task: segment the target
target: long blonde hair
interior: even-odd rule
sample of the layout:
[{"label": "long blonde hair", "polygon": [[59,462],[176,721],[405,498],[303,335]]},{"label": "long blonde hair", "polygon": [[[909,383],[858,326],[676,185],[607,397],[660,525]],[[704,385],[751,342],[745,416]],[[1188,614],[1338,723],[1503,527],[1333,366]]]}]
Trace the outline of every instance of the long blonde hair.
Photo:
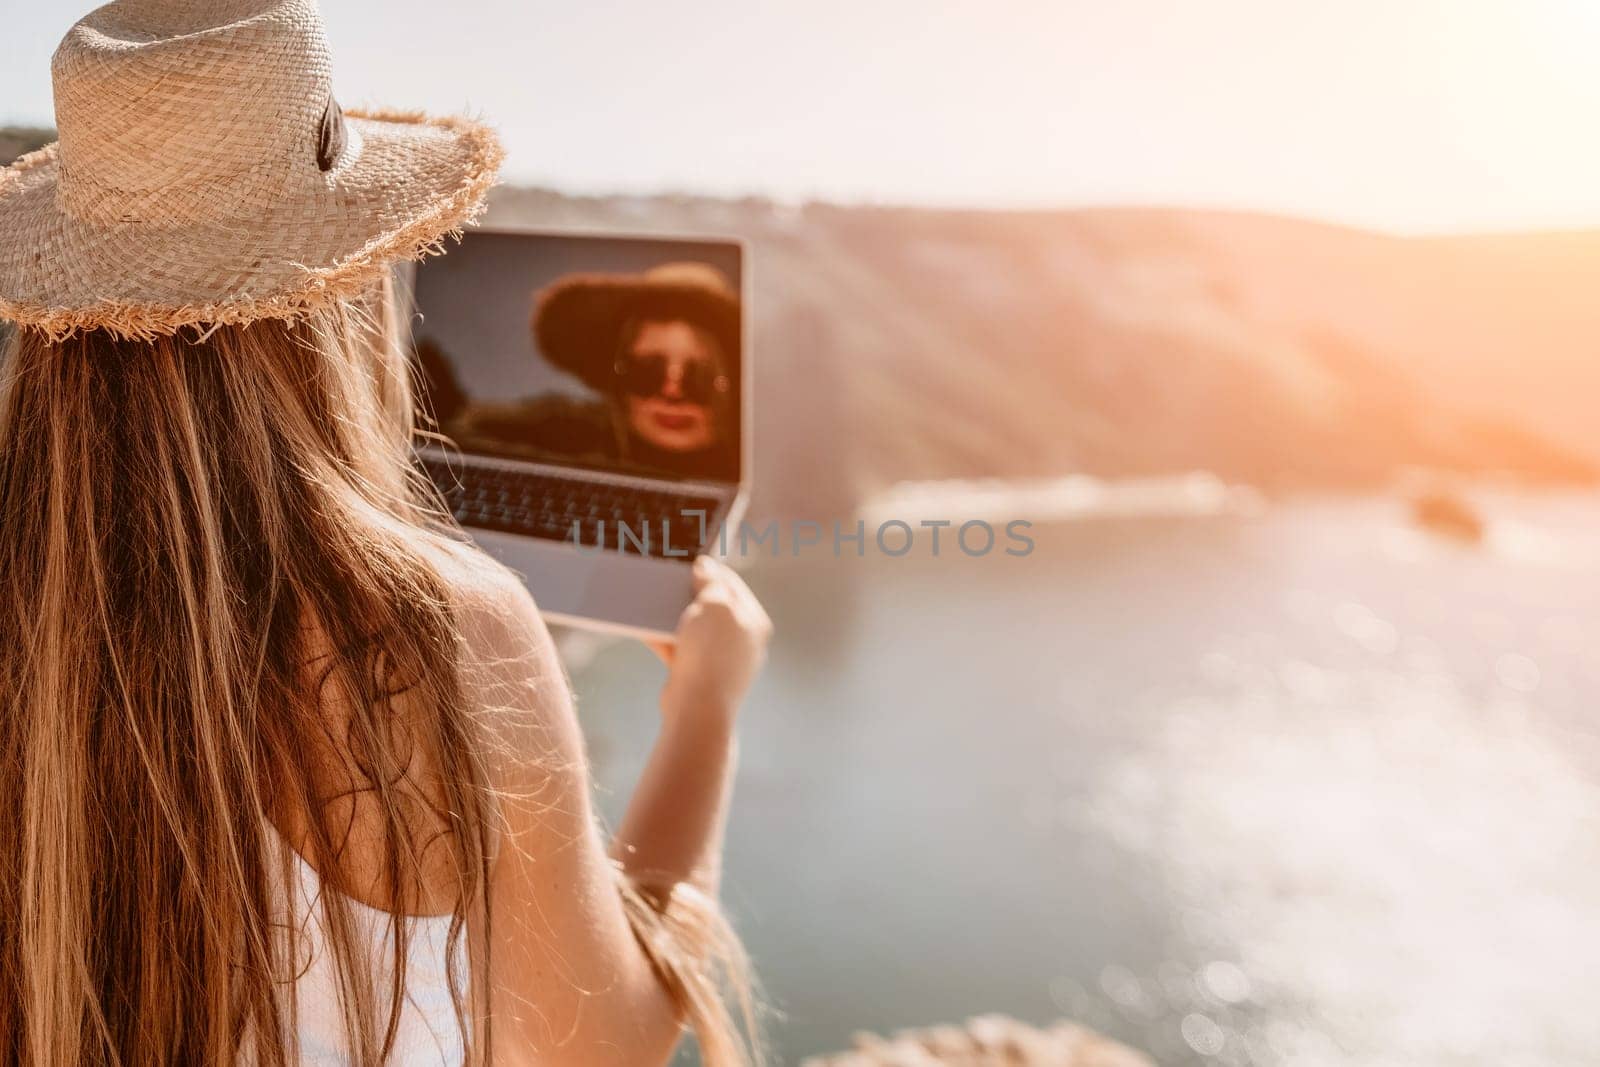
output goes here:
[{"label": "long blonde hair", "polygon": [[[460,885],[452,941],[462,938],[467,913],[484,901],[488,853],[481,770],[461,705],[447,593],[411,541],[431,517],[406,482],[409,406],[383,301],[339,304],[312,319],[217,329],[207,337],[134,342],[91,331],[54,344],[25,329],[9,345],[0,397],[0,756],[7,770],[0,780],[0,1051],[36,1064],[232,1062],[247,1042],[258,1063],[289,1062],[294,936],[278,936],[272,885],[290,858],[270,837],[272,814],[290,804],[306,811],[311,851],[337,857],[348,833],[348,790],[378,797],[387,883],[398,895],[421,865],[420,842],[448,830]],[[380,1061],[395,1037],[403,982],[395,981],[384,1006],[355,943],[348,897],[323,893],[353,1059]],[[306,692],[313,630],[332,648],[321,676],[349,711],[343,739],[361,780],[333,782],[305,757],[305,738],[326,729],[320,694]],[[438,762],[445,803],[425,817],[398,796],[417,746]],[[402,686],[435,713],[400,724],[387,711]],[[408,924],[393,922],[394,963],[403,969]],[[340,889],[337,864],[324,873]]]},{"label": "long blonde hair", "polygon": [[[466,937],[469,918],[487,930],[490,822],[483,761],[463,701],[449,593],[420,542],[453,534],[409,460],[414,407],[390,287],[295,322],[268,321],[151,341],[126,341],[92,331],[56,343],[23,329],[8,342],[0,372],[0,950],[0,1061],[43,1065],[294,1062],[294,981],[303,949],[278,912],[272,886],[288,879],[292,855],[273,840],[273,816],[286,808],[306,813],[306,848],[317,857],[338,857],[349,839],[353,793],[378,815],[382,882],[402,911],[431,846],[445,841],[456,885],[449,951],[469,943],[468,988],[452,990],[472,1063],[488,1059],[488,937]],[[377,983],[339,863],[322,863],[322,903],[352,1063],[381,1063],[394,1046],[405,989],[408,924],[396,913],[391,927],[392,983]],[[306,739],[328,733],[324,689],[332,687],[346,716],[334,741],[356,773],[331,774],[307,755]],[[438,793],[420,798],[407,776],[419,750],[432,762]],[[703,998],[688,1014],[726,1022]],[[400,695],[423,715],[392,712]]]}]

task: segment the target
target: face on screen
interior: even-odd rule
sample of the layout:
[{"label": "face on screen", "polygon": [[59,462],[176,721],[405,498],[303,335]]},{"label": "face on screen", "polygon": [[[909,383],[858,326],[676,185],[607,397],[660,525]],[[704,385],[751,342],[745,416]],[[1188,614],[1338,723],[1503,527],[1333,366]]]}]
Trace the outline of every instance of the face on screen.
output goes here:
[{"label": "face on screen", "polygon": [[624,389],[629,432],[654,446],[673,453],[691,454],[712,448],[726,431],[716,403],[729,386],[718,347],[712,335],[692,322],[681,320],[641,321],[624,341],[620,371]]},{"label": "face on screen", "polygon": [[413,345],[424,388],[424,411],[466,452],[659,476],[735,481],[739,474],[741,319],[738,246],[716,243],[537,235],[473,233],[447,255],[417,267]]}]

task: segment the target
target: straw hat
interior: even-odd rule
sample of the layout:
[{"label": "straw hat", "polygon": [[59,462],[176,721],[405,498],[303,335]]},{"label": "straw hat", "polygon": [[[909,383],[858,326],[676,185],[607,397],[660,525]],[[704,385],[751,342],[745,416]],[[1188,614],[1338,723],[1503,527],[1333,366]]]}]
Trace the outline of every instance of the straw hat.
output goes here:
[{"label": "straw hat", "polygon": [[563,278],[538,295],[533,316],[533,332],[538,348],[551,363],[572,373],[592,387],[604,391],[610,387],[621,329],[630,320],[685,321],[703,328],[716,338],[728,361],[727,374],[737,376],[740,339],[740,298],[722,272],[702,262],[667,263],[638,274],[577,274]]},{"label": "straw hat", "polygon": [[316,0],[120,0],[94,10],[70,29],[52,59],[58,141],[0,171],[0,316],[59,339],[79,330],[101,328],[125,337],[148,338],[196,325],[290,318],[361,291],[397,259],[422,257],[478,214],[503,154],[492,131],[470,120],[385,111],[342,111],[332,95],[330,54]]}]

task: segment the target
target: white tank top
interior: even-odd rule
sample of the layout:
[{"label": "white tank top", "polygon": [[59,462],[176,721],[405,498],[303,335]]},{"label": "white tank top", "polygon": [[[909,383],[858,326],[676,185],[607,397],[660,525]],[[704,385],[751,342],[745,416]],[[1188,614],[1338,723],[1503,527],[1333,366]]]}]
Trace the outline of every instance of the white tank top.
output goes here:
[{"label": "white tank top", "polygon": [[[464,937],[454,960],[446,960],[450,916],[409,917],[406,989],[394,1050],[388,1062],[399,1067],[442,1064],[457,1067],[464,1062],[464,1044],[450,993],[448,966],[454,964],[463,993],[468,972],[464,957]],[[302,932],[299,942],[303,962],[309,961],[297,978],[298,1035],[302,1064],[333,1067],[349,1063],[337,993],[337,979],[319,901],[324,890],[318,873],[286,843],[296,877],[293,918]],[[389,914],[352,899],[352,917],[373,960],[379,1004],[386,1004],[389,990],[386,981],[393,950]]]}]

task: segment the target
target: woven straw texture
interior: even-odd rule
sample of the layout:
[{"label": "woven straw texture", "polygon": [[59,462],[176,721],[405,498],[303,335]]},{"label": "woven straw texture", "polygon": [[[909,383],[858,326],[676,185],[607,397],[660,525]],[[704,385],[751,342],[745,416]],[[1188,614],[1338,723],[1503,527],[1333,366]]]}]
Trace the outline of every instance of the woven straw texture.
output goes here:
[{"label": "woven straw texture", "polygon": [[347,111],[342,151],[327,153],[327,118],[337,120],[328,47],[315,0],[121,0],[90,13],[70,30],[51,63],[60,140],[0,171],[0,316],[59,339],[84,328],[144,339],[190,326],[293,317],[366,288],[395,259],[420,257],[478,215],[503,155],[491,130],[471,120],[382,111]]}]

